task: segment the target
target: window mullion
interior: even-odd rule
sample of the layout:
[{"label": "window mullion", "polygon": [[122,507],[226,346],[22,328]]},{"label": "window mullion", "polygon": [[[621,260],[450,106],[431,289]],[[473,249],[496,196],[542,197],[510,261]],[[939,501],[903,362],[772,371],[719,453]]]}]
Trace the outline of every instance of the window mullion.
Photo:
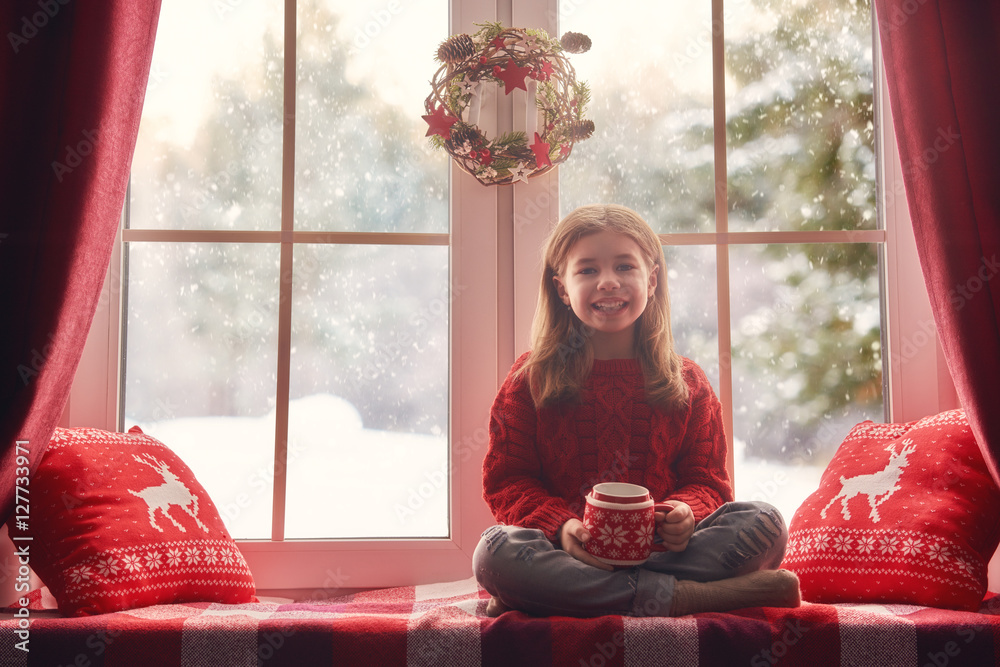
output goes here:
[{"label": "window mullion", "polygon": [[276,387],[275,448],[271,536],[272,541],[284,540],[290,378],[291,322],[293,266],[293,245],[290,237],[294,227],[294,188],[296,61],[296,0],[285,0],[284,31],[283,114],[281,217],[282,240],[280,249],[277,375]]},{"label": "window mullion", "polygon": [[[723,0],[713,0],[712,5],[713,98],[714,154],[716,233],[728,234],[728,209],[725,70],[724,35],[724,15]],[[720,242],[716,247],[717,277],[719,367],[719,398],[723,407],[723,419],[728,447],[727,466],[730,478],[734,480],[733,431],[733,400],[729,252],[728,243]]]}]

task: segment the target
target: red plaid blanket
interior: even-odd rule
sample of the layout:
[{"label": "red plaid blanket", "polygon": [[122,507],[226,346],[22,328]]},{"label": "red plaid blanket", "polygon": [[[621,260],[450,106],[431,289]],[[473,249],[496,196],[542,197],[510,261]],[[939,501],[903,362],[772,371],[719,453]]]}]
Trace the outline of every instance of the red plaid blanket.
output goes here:
[{"label": "red plaid blanket", "polygon": [[672,619],[657,619],[608,616],[594,619],[536,618],[512,611],[492,620],[484,615],[488,595],[471,580],[450,583],[380,590],[317,602],[228,605],[202,603],[163,605],[85,618],[60,618],[55,612],[30,608],[19,617],[9,608],[0,619],[0,666],[71,665],[83,667],[173,665],[198,666],[409,665],[413,666],[490,665],[628,666],[773,665],[914,666],[996,665],[1000,660],[1000,597],[987,598],[978,614],[904,605],[806,604],[795,610],[756,608],[725,614],[704,614]]}]

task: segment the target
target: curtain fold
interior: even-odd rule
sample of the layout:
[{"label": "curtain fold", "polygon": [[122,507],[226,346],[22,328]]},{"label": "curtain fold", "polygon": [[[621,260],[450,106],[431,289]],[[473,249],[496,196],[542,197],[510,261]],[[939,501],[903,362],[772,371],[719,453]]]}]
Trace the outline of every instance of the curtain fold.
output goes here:
[{"label": "curtain fold", "polygon": [[31,489],[23,481],[25,467],[33,472],[64,409],[102,287],[124,201],[149,70],[160,4],[160,0],[104,0],[95,3],[70,0],[6,0],[0,8],[0,27],[5,38],[0,47],[0,233],[0,463],[0,516],[5,520],[13,510],[16,486]]},{"label": "curtain fold", "polygon": [[1000,277],[1000,59],[1000,5],[993,2],[960,2],[945,0],[875,0],[884,65],[907,199],[923,273],[942,347],[958,394],[994,479],[1000,484]]}]

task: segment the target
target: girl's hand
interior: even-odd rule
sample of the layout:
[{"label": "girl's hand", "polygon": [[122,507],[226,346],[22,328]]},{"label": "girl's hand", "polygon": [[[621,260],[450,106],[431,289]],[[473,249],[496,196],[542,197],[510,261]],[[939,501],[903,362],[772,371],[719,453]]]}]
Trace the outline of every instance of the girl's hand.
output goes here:
[{"label": "girl's hand", "polygon": [[607,571],[613,571],[614,567],[599,560],[587,551],[583,545],[591,539],[590,534],[579,519],[574,518],[566,521],[559,529],[558,536],[563,550],[582,562]]},{"label": "girl's hand", "polygon": [[663,545],[667,551],[679,552],[685,549],[694,531],[695,523],[693,512],[687,504],[680,501],[666,501],[674,508],[669,512],[656,512],[654,516],[657,524],[657,533],[663,541]]}]

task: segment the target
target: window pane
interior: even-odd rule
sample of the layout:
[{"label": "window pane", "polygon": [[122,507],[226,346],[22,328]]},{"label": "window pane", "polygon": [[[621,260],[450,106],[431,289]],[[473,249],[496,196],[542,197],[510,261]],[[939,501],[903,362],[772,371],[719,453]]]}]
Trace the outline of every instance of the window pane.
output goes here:
[{"label": "window pane", "polygon": [[798,245],[741,246],[732,248],[734,425],[737,462],[746,457],[737,469],[737,497],[766,500],[778,506],[787,519],[806,496],[818,486],[819,476],[851,426],[866,419],[883,421],[880,302],[875,247],[867,244],[829,244],[820,246]]},{"label": "window pane", "polygon": [[148,88],[132,168],[130,223],[131,228],[276,230],[280,225],[280,204],[283,64],[282,48],[283,3],[279,0],[235,3],[174,0],[162,4]]},{"label": "window pane", "polygon": [[446,38],[448,3],[441,0],[417,0],[403,3],[380,0],[298,2],[298,17],[296,141],[296,229],[311,231],[363,231],[448,232],[448,162],[446,152],[433,150],[426,136],[427,124],[422,118],[424,100],[430,92],[428,82],[438,65],[433,59],[439,44]]},{"label": "window pane", "polygon": [[706,372],[715,391],[719,392],[718,302],[716,250],[714,246],[669,246],[664,248],[665,253],[671,312],[671,324],[677,352],[693,360]]},{"label": "window pane", "polygon": [[682,3],[644,0],[629,3],[627,12],[617,3],[561,2],[560,30],[586,33],[594,42],[591,51],[570,58],[578,79],[588,82],[593,95],[587,114],[597,126],[593,137],[576,145],[570,158],[559,167],[561,207],[564,213],[586,203],[613,203],[629,206],[642,214],[658,233],[686,231],[714,231],[715,218],[712,132],[711,3]]},{"label": "window pane", "polygon": [[310,245],[295,248],[290,424],[286,538],[448,536],[448,324],[450,301],[460,289],[449,290],[447,246],[372,246]]},{"label": "window pane", "polygon": [[188,464],[220,510],[230,533],[239,538],[269,538],[274,460],[274,415],[277,336],[278,246],[247,244],[134,243],[129,245],[124,407],[126,429],[137,424],[147,433],[163,441]]},{"label": "window pane", "polygon": [[790,3],[777,0],[726,3],[726,41],[728,165],[730,230],[846,230],[875,228],[876,165],[874,152],[872,30],[870,1],[840,0],[821,3]]}]

